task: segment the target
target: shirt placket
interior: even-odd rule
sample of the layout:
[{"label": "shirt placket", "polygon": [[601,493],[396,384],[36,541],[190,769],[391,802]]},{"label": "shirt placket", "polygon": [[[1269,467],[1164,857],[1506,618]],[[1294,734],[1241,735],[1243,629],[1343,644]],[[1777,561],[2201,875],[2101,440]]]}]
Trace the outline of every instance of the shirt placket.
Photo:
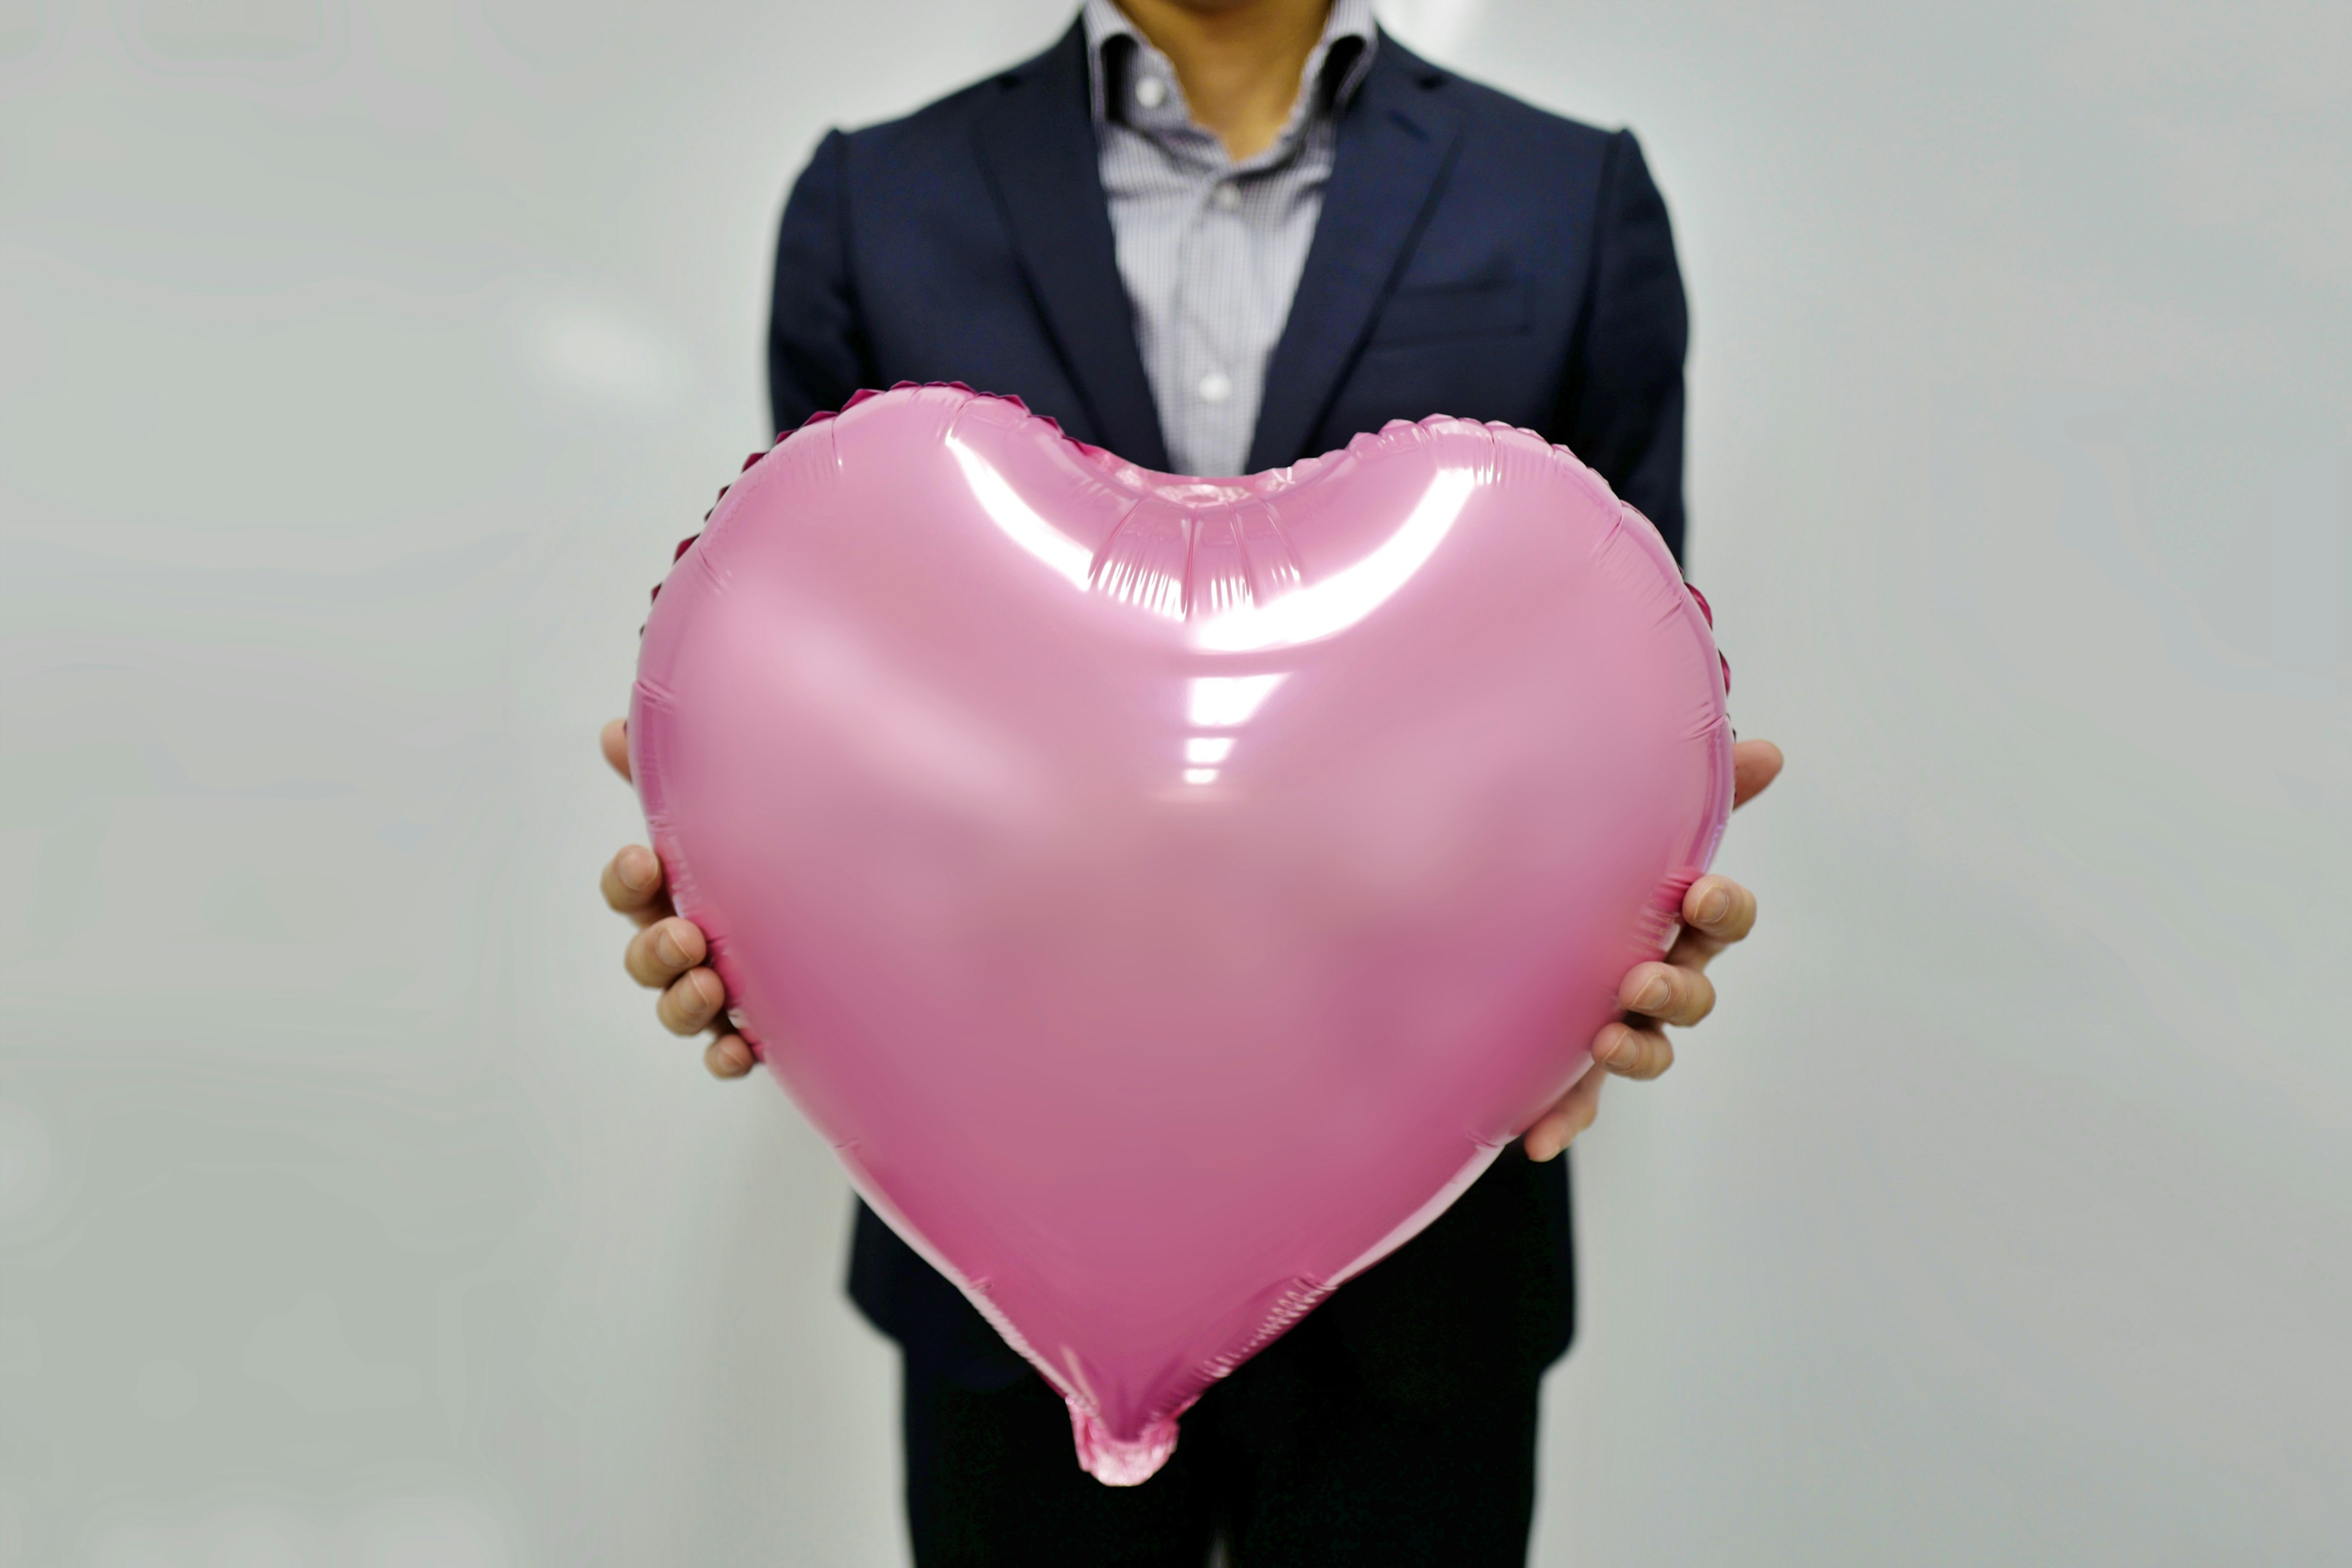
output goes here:
[{"label": "shirt placket", "polygon": [[1233,188],[1229,179],[1205,178],[1192,193],[1184,257],[1179,278],[1177,309],[1182,358],[1175,379],[1190,396],[1197,436],[1187,460],[1217,474],[1232,473],[1243,460],[1231,455],[1246,445],[1234,425],[1255,410],[1259,390],[1248,383],[1257,367],[1241,363],[1240,322],[1250,319],[1255,303],[1243,294],[1249,285],[1246,224],[1238,211],[1219,205],[1216,192]]},{"label": "shirt placket", "polygon": [[1192,121],[1164,64],[1149,50],[1139,50],[1128,89],[1129,126],[1156,143],[1174,179],[1167,199],[1181,206],[1174,224],[1179,258],[1157,359],[1164,356],[1160,380],[1182,405],[1163,411],[1173,463],[1189,471],[1213,477],[1234,474],[1245,464],[1271,343],[1258,344],[1269,310],[1260,258],[1265,224],[1281,222],[1278,172],[1300,156],[1312,110],[1304,103],[1272,148],[1242,163],[1234,164],[1213,136]]}]

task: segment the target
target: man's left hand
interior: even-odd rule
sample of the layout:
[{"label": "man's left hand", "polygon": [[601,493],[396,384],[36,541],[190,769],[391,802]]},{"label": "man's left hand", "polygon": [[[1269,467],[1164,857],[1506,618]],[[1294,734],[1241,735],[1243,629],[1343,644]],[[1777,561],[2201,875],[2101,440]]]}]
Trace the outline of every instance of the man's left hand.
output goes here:
[{"label": "man's left hand", "polygon": [[[1683,929],[1663,962],[1643,963],[1624,976],[1619,996],[1626,1016],[1603,1026],[1591,1044],[1593,1062],[1603,1070],[1589,1071],[1522,1135],[1528,1157],[1539,1163],[1555,1157],[1594,1121],[1603,1084],[1611,1075],[1640,1079],[1654,1079],[1672,1066],[1675,1052],[1664,1026],[1696,1025],[1712,1010],[1717,993],[1704,972],[1717,955],[1748,934],[1756,920],[1758,903],[1748,889],[1726,878],[1710,875],[1693,882],[1682,903]],[[1761,740],[1738,742],[1734,749],[1735,809],[1760,793],[1780,774],[1784,759],[1777,745]]]}]

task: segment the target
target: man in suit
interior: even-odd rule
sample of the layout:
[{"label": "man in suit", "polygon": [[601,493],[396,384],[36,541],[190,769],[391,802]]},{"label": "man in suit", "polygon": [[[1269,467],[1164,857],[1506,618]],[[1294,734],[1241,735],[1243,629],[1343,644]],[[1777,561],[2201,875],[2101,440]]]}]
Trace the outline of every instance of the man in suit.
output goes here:
[{"label": "man in suit", "polygon": [[[776,424],[786,431],[863,387],[946,380],[1018,395],[1068,432],[1152,469],[1218,475],[1283,467],[1393,420],[1444,413],[1530,427],[1578,452],[1681,552],[1685,306],[1664,208],[1633,140],[1549,115],[1418,59],[1375,28],[1366,0],[1095,0],[1046,53],[893,123],[824,139],[789,198],[779,244],[768,363]],[[1591,1073],[1438,1221],[1202,1397],[1169,1466],[1139,1488],[1103,1488],[1077,1469],[1061,1402],[948,1283],[861,1205],[850,1274],[854,1300],[903,1351],[907,1500],[919,1563],[1202,1564],[1219,1538],[1234,1565],[1521,1563],[1533,1509],[1538,1385],[1572,1334],[1575,1301],[1564,1147],[1592,1119],[1605,1073]],[[1748,892],[1712,876],[1691,889],[1675,952],[1626,977],[1626,1016],[1594,1041],[1595,1058],[1616,1076],[1653,1078],[1672,1060],[1663,1025],[1696,1023],[1713,1005],[1706,962],[1753,923]],[[605,869],[606,898],[641,924],[626,961],[677,1033],[716,1028],[705,1062],[720,1078],[751,1069],[696,928],[669,911],[651,853],[631,846]],[[1742,799],[1779,770],[1769,743],[1745,743],[1737,761]],[[614,724],[605,749],[625,773],[625,743]]]}]

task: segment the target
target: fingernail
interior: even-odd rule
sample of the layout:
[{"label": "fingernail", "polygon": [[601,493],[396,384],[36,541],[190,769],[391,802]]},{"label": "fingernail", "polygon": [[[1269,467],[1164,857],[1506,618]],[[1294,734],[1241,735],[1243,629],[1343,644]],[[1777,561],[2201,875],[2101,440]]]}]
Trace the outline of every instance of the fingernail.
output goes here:
[{"label": "fingernail", "polygon": [[646,891],[656,883],[657,865],[649,858],[632,856],[625,858],[620,869],[619,876],[625,886],[633,891]]},{"label": "fingernail", "polygon": [[682,967],[686,962],[686,953],[671,931],[664,928],[656,936],[655,946],[657,956],[664,964],[673,967]]},{"label": "fingernail", "polygon": [[1662,1011],[1670,1003],[1671,988],[1663,977],[1653,982],[1641,994],[1636,1005],[1636,1010],[1654,1015]]},{"label": "fingernail", "polygon": [[1601,1058],[1606,1064],[1612,1066],[1624,1066],[1630,1063],[1633,1055],[1633,1038],[1630,1032],[1622,1032],[1601,1048]]},{"label": "fingernail", "polygon": [[1700,921],[1704,923],[1714,923],[1721,921],[1728,914],[1732,901],[1729,890],[1719,888],[1714,889],[1702,900],[1699,910]]}]

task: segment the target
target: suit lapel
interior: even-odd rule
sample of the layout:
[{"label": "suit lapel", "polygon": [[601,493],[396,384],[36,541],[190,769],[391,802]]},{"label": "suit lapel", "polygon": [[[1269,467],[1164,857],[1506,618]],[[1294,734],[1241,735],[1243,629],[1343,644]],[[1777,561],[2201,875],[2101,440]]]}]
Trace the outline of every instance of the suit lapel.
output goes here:
[{"label": "suit lapel", "polygon": [[1456,111],[1443,95],[1429,89],[1443,75],[1401,48],[1383,32],[1369,74],[1339,121],[1334,166],[1314,237],[1285,328],[1268,363],[1264,395],[1247,467],[1250,471],[1285,466],[1310,455],[1303,448],[1325,416],[1443,184],[1459,137]]},{"label": "suit lapel", "polygon": [[1064,363],[1094,421],[1098,443],[1141,467],[1165,470],[1169,461],[1158,414],[1135,335],[1131,309],[1118,267],[1114,238],[1097,166],[1083,28],[1075,26],[1056,46],[1003,79],[1001,99],[982,116],[977,129],[980,149],[1037,305]]}]

